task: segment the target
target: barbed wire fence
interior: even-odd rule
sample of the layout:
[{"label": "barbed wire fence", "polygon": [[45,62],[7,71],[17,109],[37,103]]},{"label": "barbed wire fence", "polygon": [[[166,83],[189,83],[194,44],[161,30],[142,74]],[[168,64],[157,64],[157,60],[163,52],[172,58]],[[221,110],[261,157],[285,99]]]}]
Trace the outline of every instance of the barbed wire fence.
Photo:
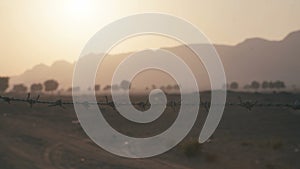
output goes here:
[{"label": "barbed wire fence", "polygon": [[[134,105],[139,107],[143,109],[144,110],[151,106],[151,105],[148,100],[144,102],[142,101],[138,102],[124,103],[116,103],[112,101],[109,101],[108,97],[104,96],[106,101],[102,102],[92,102],[84,101],[82,102],[64,101],[62,99],[58,99],[53,101],[44,100],[40,100],[40,96],[39,94],[36,98],[32,98],[30,93],[28,93],[26,99],[17,98],[5,96],[0,96],[0,101],[7,102],[5,103],[11,104],[15,102],[20,102],[27,103],[30,107],[31,108],[36,104],[43,104],[49,106],[47,107],[52,107],[57,106],[62,108],[66,108],[65,105],[72,105],[77,104],[82,105],[87,108],[88,108],[93,105],[104,105],[112,107],[115,110],[118,105]],[[239,102],[237,103],[233,103],[229,102],[225,103],[225,106],[237,106],[242,107],[250,111],[255,107],[270,107],[285,108],[289,108],[295,110],[300,110],[300,103],[297,99],[294,103],[260,103],[256,100],[252,101],[247,100],[247,101],[243,100],[241,97],[237,97],[239,98]],[[177,101],[172,100],[167,102],[166,106],[171,108],[175,111],[176,108],[185,103],[181,103],[181,100]],[[211,102],[207,101],[203,102],[201,101],[198,106],[203,106],[203,109],[204,107],[207,112],[211,106]],[[196,104],[190,104],[191,106]]]}]

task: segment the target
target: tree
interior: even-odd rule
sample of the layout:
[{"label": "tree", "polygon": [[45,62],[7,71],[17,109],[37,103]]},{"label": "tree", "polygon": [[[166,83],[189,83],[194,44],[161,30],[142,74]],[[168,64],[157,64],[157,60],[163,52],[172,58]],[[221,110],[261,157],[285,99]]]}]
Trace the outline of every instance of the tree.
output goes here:
[{"label": "tree", "polygon": [[107,91],[111,89],[111,85],[107,85],[102,89],[105,91]]},{"label": "tree", "polygon": [[262,85],[262,89],[267,90],[265,89],[269,88],[269,82],[265,81],[263,81]]},{"label": "tree", "polygon": [[166,87],[165,86],[161,86],[160,89],[165,92],[166,91]]},{"label": "tree", "polygon": [[6,90],[9,86],[9,78],[7,77],[0,77],[0,94],[5,92]]},{"label": "tree", "polygon": [[256,91],[259,89],[260,85],[260,83],[256,81],[252,81],[251,85],[249,86]]},{"label": "tree", "polygon": [[48,80],[44,82],[45,90],[47,92],[52,92],[56,90],[57,90],[57,89],[59,85],[59,83],[55,80]]},{"label": "tree", "polygon": [[119,85],[117,84],[113,84],[111,87],[112,90],[117,91],[120,89]]},{"label": "tree", "polygon": [[171,91],[173,88],[173,86],[171,85],[167,85],[166,88],[166,90]]},{"label": "tree", "polygon": [[269,83],[269,88],[271,89],[275,88],[275,83],[271,81]]},{"label": "tree", "polygon": [[69,87],[67,90],[67,92],[72,92],[72,87]]},{"label": "tree", "polygon": [[152,89],[156,89],[157,88],[156,85],[152,84],[151,88],[152,86]]},{"label": "tree", "polygon": [[239,85],[237,82],[232,82],[230,85],[230,89],[234,90],[238,89]]},{"label": "tree", "polygon": [[23,84],[17,84],[13,86],[12,92],[19,93],[23,93],[27,92],[27,87]]},{"label": "tree", "polygon": [[177,84],[176,84],[173,86],[174,90],[178,91],[179,89],[180,91],[180,86]]},{"label": "tree", "polygon": [[69,87],[67,90],[67,92],[80,92],[80,87],[76,86],[77,87]]},{"label": "tree", "polygon": [[95,93],[96,92],[100,91],[101,87],[99,84],[96,84],[94,88],[95,89]]},{"label": "tree", "polygon": [[123,80],[120,84],[120,88],[124,90],[129,90],[131,87],[131,83],[129,81],[125,80]]},{"label": "tree", "polygon": [[41,83],[35,84],[35,83],[30,86],[30,91],[34,93],[37,92],[41,92],[43,89],[43,85]]},{"label": "tree", "polygon": [[286,86],[284,82],[279,80],[278,80],[274,82],[274,87],[279,90],[282,89],[284,89]]}]

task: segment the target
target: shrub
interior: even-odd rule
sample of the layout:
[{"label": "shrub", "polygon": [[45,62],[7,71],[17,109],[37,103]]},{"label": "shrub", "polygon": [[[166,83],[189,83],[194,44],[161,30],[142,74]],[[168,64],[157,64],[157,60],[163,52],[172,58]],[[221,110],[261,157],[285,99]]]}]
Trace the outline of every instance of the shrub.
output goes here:
[{"label": "shrub", "polygon": [[181,145],[183,146],[181,146],[183,151],[185,155],[189,158],[196,156],[201,152],[201,144],[196,140],[190,140],[186,141],[186,142]]}]

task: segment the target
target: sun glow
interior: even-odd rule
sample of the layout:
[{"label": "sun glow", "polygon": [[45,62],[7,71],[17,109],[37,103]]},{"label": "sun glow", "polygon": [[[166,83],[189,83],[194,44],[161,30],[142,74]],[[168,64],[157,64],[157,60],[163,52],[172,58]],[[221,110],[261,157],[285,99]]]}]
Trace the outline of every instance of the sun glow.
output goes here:
[{"label": "sun glow", "polygon": [[66,13],[70,19],[84,19],[89,17],[92,16],[92,15],[94,11],[93,5],[92,5],[91,1],[83,0],[71,0],[73,1],[68,1],[68,3],[66,5]]}]

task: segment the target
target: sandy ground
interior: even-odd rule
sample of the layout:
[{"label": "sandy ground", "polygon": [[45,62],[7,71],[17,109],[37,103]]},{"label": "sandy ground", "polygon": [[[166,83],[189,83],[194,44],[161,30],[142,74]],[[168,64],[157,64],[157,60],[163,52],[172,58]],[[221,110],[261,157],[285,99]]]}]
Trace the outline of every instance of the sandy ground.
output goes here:
[{"label": "sandy ground", "polygon": [[[171,150],[161,155],[146,159],[130,159],[118,157],[105,151],[93,143],[84,132],[79,124],[71,123],[77,120],[73,106],[68,106],[64,109],[57,107],[48,107],[44,105],[35,105],[32,109],[26,103],[18,103],[8,104],[0,101],[0,169],[99,169],[146,169],[150,168],[169,169],[197,169],[201,168],[212,169],[300,169],[300,112],[287,108],[254,108],[251,112],[241,107],[226,107],[222,121],[213,136],[210,142],[202,144],[198,153],[190,158],[185,155],[183,146],[188,140],[197,139],[206,115],[204,109],[200,109],[200,114],[194,127],[187,137],[182,143]],[[144,137],[158,134],[170,126],[176,117],[177,113],[168,108],[159,119],[149,124],[136,126],[137,124],[128,122],[110,107],[103,106],[104,115],[111,125],[119,131],[128,135]],[[248,99],[257,100],[261,103],[267,102],[282,103],[291,103],[300,99],[300,95],[292,94],[260,94],[230,93],[227,101],[238,102],[238,95]],[[41,99],[54,99],[43,95]],[[136,97],[135,100],[144,100],[144,98]],[[70,99],[68,96],[62,99]]]}]

